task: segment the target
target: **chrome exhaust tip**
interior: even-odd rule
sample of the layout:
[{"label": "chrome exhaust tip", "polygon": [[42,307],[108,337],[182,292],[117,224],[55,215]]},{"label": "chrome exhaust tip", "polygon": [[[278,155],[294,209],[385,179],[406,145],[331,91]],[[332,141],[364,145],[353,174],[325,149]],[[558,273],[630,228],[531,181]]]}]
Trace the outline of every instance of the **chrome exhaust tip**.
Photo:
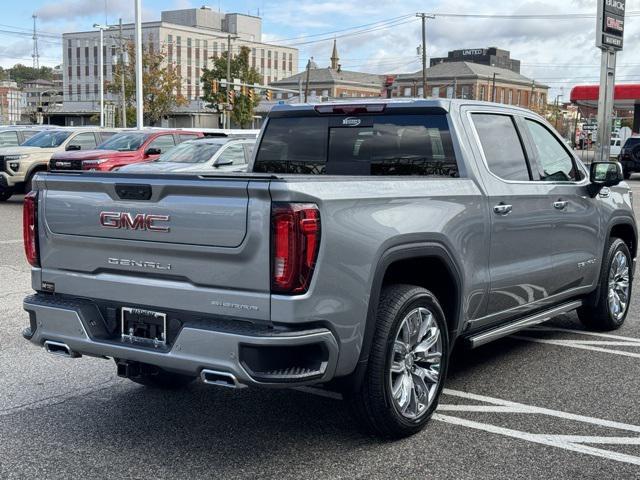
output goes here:
[{"label": "chrome exhaust tip", "polygon": [[46,352],[55,355],[57,355],[69,358],[77,358],[81,356],[81,355],[71,350],[69,346],[64,343],[53,341],[48,340],[44,342],[44,348]]},{"label": "chrome exhaust tip", "polygon": [[224,372],[207,369],[202,369],[200,376],[202,382],[208,385],[212,385],[224,387],[237,389],[246,387],[246,385],[239,383],[236,377],[228,372]]}]

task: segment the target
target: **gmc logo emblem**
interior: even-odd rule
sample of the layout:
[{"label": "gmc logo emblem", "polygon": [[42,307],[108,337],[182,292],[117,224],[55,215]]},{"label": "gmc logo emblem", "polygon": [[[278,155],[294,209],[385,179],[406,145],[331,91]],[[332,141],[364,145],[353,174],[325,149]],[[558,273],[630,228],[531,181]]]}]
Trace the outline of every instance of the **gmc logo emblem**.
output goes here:
[{"label": "gmc logo emblem", "polygon": [[100,224],[104,227],[108,228],[134,230],[141,230],[166,233],[170,232],[169,226],[161,226],[155,224],[158,222],[168,222],[171,216],[165,215],[137,214],[133,217],[130,213],[124,212],[100,212]]}]

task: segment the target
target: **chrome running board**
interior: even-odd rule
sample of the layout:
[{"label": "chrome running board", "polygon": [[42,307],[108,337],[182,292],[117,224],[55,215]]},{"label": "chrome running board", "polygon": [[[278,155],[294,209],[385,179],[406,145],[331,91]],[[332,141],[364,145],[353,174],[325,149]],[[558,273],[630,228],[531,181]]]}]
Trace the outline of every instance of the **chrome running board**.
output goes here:
[{"label": "chrome running board", "polygon": [[471,348],[475,348],[511,334],[523,329],[542,323],[558,315],[572,311],[578,308],[583,304],[582,300],[576,300],[538,313],[515,321],[507,324],[503,324],[489,330],[478,333],[468,337],[467,341]]}]

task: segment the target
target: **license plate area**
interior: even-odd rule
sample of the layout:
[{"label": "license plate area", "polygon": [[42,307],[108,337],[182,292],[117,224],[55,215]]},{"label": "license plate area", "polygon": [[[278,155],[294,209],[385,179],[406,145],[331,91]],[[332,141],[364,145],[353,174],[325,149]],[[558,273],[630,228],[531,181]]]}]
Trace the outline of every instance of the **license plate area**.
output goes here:
[{"label": "license plate area", "polygon": [[121,307],[120,311],[121,329],[121,337],[123,341],[133,343],[140,343],[156,347],[165,346],[167,343],[167,315],[164,313],[141,309],[130,307]]}]

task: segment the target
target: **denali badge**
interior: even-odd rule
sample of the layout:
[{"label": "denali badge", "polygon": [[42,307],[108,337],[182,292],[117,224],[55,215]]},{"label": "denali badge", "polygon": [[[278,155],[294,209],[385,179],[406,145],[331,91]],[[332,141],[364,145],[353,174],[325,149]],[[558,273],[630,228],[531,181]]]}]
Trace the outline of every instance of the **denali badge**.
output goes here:
[{"label": "denali badge", "polygon": [[112,265],[127,266],[131,266],[151,269],[160,270],[171,270],[172,267],[171,264],[162,264],[157,262],[147,261],[140,261],[128,259],[108,258],[108,263]]},{"label": "denali badge", "polygon": [[65,161],[56,161],[54,164],[55,167],[71,167],[71,162]]},{"label": "denali badge", "polygon": [[353,117],[346,117],[342,122],[343,125],[352,127],[359,126],[361,123],[361,119]]},{"label": "denali badge", "polygon": [[140,230],[146,230],[156,232],[168,233],[171,229],[167,226],[159,226],[154,223],[159,222],[168,222],[171,216],[165,215],[137,214],[133,217],[130,213],[124,212],[100,212],[100,224],[104,227],[117,229]]}]

